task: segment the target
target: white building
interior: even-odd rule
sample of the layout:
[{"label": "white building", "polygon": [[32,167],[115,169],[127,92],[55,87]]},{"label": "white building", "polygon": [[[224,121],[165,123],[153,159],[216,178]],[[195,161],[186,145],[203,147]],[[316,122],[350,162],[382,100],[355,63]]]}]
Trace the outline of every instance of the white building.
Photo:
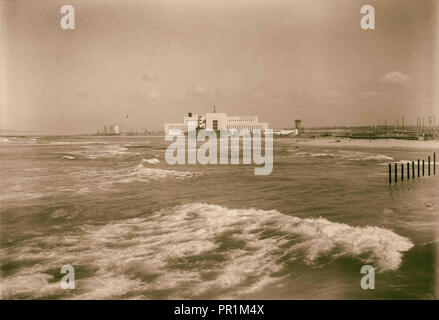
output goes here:
[{"label": "white building", "polygon": [[188,132],[188,126],[189,122],[196,122],[196,129],[217,130],[228,130],[232,132],[238,132],[244,129],[252,132],[256,130],[260,130],[262,131],[268,129],[268,123],[259,123],[257,116],[228,116],[224,113],[208,113],[201,115],[189,113],[183,120],[183,123],[167,123],[163,126],[166,133],[172,133],[173,131],[180,130],[184,132]]}]

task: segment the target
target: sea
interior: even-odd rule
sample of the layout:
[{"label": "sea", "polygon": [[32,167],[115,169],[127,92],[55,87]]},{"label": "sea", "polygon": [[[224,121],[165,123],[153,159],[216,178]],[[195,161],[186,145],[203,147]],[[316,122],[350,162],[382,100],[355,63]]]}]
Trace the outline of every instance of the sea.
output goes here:
[{"label": "sea", "polygon": [[[269,175],[254,175],[255,165],[235,165],[167,164],[164,153],[168,145],[163,136],[84,136],[38,136],[0,137],[0,297],[4,299],[436,299],[439,200],[438,175],[410,178],[388,185],[388,163],[403,164],[432,156],[432,150],[402,148],[384,148],[306,145],[292,138],[275,138],[273,172]],[[74,268],[75,289],[63,289],[60,284],[65,274],[60,271],[65,264]],[[361,284],[365,264],[373,268],[374,288],[364,289]]]}]

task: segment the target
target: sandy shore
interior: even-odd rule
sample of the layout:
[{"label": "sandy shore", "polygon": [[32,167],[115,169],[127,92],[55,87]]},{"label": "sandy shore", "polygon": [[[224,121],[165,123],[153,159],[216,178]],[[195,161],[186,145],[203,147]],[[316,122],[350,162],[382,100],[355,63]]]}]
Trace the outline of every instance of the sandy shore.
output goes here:
[{"label": "sandy shore", "polygon": [[372,140],[359,139],[339,138],[321,138],[319,139],[294,139],[297,144],[304,145],[322,146],[329,147],[359,147],[382,148],[393,148],[397,149],[401,148],[426,149],[434,149],[439,150],[439,140],[429,140],[425,141],[409,140],[382,139]]}]

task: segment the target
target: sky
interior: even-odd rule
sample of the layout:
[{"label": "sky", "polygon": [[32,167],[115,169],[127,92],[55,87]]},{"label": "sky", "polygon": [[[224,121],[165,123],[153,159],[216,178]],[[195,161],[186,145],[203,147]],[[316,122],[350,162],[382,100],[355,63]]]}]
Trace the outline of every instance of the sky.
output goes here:
[{"label": "sky", "polygon": [[[439,12],[437,1],[431,0],[311,0],[109,0],[79,1],[16,0],[0,2],[0,129],[64,134],[91,133],[107,124],[119,124],[123,129],[152,130],[163,129],[164,122],[180,122],[188,112],[199,113],[212,112],[214,104],[217,111],[233,115],[256,115],[272,128],[290,128],[296,119],[302,119],[304,126],[329,126],[390,124],[404,116],[406,123],[416,124],[416,116],[439,118],[439,42],[437,35]],[[60,26],[60,9],[65,3],[75,7],[75,30],[62,30]],[[360,9],[365,3],[375,8],[375,30],[362,30]]]}]

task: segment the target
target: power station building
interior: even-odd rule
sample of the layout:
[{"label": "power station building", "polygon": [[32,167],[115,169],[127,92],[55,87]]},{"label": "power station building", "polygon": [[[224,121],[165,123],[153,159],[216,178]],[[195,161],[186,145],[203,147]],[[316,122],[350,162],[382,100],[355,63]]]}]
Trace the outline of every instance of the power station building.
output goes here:
[{"label": "power station building", "polygon": [[215,131],[216,130],[228,130],[232,132],[239,132],[242,130],[247,130],[251,132],[258,130],[262,131],[268,129],[268,123],[260,123],[257,116],[228,116],[224,113],[216,113],[196,114],[188,113],[188,116],[184,117],[183,123],[166,123],[164,126],[165,133],[169,133],[182,131],[187,133],[190,123],[198,129],[203,129]]}]

